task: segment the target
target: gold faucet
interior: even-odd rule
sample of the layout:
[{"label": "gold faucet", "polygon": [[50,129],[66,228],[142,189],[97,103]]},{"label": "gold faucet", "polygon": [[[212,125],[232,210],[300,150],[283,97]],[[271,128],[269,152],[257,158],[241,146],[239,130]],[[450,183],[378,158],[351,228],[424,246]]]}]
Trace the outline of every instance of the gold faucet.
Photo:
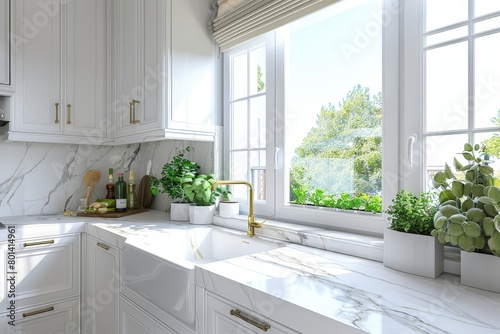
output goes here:
[{"label": "gold faucet", "polygon": [[253,196],[253,189],[251,184],[246,181],[242,181],[221,180],[215,181],[212,185],[212,192],[216,187],[218,185],[246,185],[249,189],[249,202],[248,221],[247,236],[255,236],[255,228],[261,228],[264,222],[256,222],[254,217]]}]

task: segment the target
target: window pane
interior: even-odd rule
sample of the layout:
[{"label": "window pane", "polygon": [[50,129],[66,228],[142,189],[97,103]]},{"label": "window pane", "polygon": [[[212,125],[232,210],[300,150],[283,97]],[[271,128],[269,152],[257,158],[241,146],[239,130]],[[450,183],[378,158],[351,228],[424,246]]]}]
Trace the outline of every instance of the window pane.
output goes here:
[{"label": "window pane", "polygon": [[261,96],[256,98],[252,98],[250,101],[250,148],[264,148],[266,145],[266,100],[265,96]]},{"label": "window pane", "polygon": [[250,181],[253,187],[254,191],[254,199],[265,200],[266,198],[265,194],[266,188],[266,163],[265,150],[260,150],[256,151],[250,151],[250,170],[251,176]]},{"label": "window pane", "polygon": [[486,133],[479,133],[475,135],[475,143],[480,144],[483,151],[482,158],[487,161],[490,166],[495,170],[495,176],[500,178],[500,168],[498,160],[500,157],[500,132],[490,132]]},{"label": "window pane", "polygon": [[439,33],[431,35],[426,37],[426,45],[427,47],[455,39],[465,37],[468,35],[468,26],[463,26],[461,27],[449,30]]},{"label": "window pane", "polygon": [[247,65],[247,53],[246,53],[236,56],[232,60],[232,76],[231,80],[232,84],[232,100],[239,99],[248,96],[248,90],[247,85],[248,81],[247,76],[248,72]]},{"label": "window pane", "polygon": [[[290,201],[298,200],[299,193],[314,191],[320,189],[331,195],[360,193],[381,194],[381,154],[382,150],[381,129],[381,70],[382,66],[381,33],[382,28],[374,25],[373,13],[381,13],[381,2],[371,0],[355,6],[346,11],[332,11],[329,16],[324,12],[319,17],[308,17],[307,24],[301,20],[288,26],[285,51],[285,169],[289,174],[289,182],[286,186]],[[363,44],[359,44],[360,28],[366,39]]]},{"label": "window pane", "polygon": [[498,29],[500,26],[500,16],[498,16],[493,18],[478,22],[474,24],[474,30],[476,34],[490,30],[494,29]]},{"label": "window pane", "polygon": [[500,105],[500,33],[490,35],[476,39],[475,46],[475,128],[483,127],[500,126],[500,119],[499,117]]},{"label": "window pane", "polygon": [[265,47],[262,46],[250,52],[250,64],[249,68],[250,82],[250,96],[258,93],[265,92],[265,77],[266,72],[265,59]]},{"label": "window pane", "polygon": [[231,109],[231,125],[233,130],[232,133],[231,149],[240,149],[248,147],[248,122],[247,101],[245,100],[239,102],[233,103]]},{"label": "window pane", "polygon": [[426,56],[426,131],[436,131],[466,129],[468,125],[468,43],[463,42],[427,51]]},{"label": "window pane", "polygon": [[[247,158],[248,154],[245,150],[245,152],[235,152],[231,153],[230,157],[231,161],[231,179],[236,180],[248,180],[248,162]],[[247,198],[247,191],[248,191],[247,187],[239,186],[233,186],[232,194],[236,198]]]},{"label": "window pane", "polygon": [[460,22],[468,19],[468,0],[429,0],[425,2],[425,13],[426,31],[430,31],[436,29]]},{"label": "window pane", "polygon": [[431,180],[434,174],[440,171],[443,171],[446,163],[453,168],[453,158],[456,158],[464,164],[466,163],[461,159],[460,155],[463,151],[463,145],[468,142],[468,137],[464,134],[462,135],[432,136],[426,137],[425,144],[427,185],[428,189],[433,189]]},{"label": "window pane", "polygon": [[475,0],[474,3],[475,15],[476,17],[491,13],[498,11],[500,11],[500,1],[496,0]]}]

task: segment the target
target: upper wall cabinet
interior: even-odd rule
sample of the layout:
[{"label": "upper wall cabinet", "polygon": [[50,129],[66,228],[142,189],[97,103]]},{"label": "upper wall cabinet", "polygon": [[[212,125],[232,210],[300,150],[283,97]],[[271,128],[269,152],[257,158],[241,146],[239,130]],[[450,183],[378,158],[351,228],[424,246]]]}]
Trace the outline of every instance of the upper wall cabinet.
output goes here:
[{"label": "upper wall cabinet", "polygon": [[0,90],[6,89],[4,87],[10,85],[10,47],[9,43],[10,27],[10,0],[0,0]]},{"label": "upper wall cabinet", "polygon": [[169,138],[178,139],[213,140],[216,120],[215,107],[216,61],[214,43],[209,31],[209,23],[213,15],[212,0],[185,0],[181,1],[163,0],[122,0],[116,2],[115,31],[116,64],[115,68],[116,88],[113,107],[115,114],[115,142],[120,144]]},{"label": "upper wall cabinet", "polygon": [[107,17],[110,7],[109,1],[95,0],[83,0],[44,2],[36,0],[16,0],[13,4],[15,30],[11,42],[15,59],[15,72],[16,80],[14,108],[9,137],[14,140],[20,140],[82,144],[99,144],[106,136],[106,113],[108,97],[106,60],[108,55]]}]

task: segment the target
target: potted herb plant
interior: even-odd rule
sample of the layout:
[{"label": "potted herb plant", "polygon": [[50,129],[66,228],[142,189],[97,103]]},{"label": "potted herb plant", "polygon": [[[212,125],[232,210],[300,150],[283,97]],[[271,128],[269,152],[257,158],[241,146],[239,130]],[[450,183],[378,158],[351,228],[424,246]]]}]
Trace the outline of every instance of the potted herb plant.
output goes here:
[{"label": "potted herb plant", "polygon": [[500,282],[494,277],[500,277],[500,207],[500,180],[494,176],[494,170],[481,156],[480,146],[466,143],[462,155],[468,163],[464,165],[455,158],[453,162],[455,173],[446,163],[444,171],[436,173],[433,179],[435,187],[440,189],[439,198],[440,207],[434,218],[434,229],[431,233],[443,244],[448,243],[461,248],[461,280],[462,284],[493,291],[500,292]]},{"label": "potted herb plant", "polygon": [[433,218],[438,209],[437,203],[432,193],[428,192],[424,192],[417,196],[406,190],[401,190],[396,196],[386,211],[389,216],[390,226],[384,231],[384,265],[391,268],[413,274],[433,278],[438,276],[444,271],[444,247],[431,234],[433,227]]},{"label": "potted herb plant", "polygon": [[183,187],[184,193],[189,202],[193,203],[189,208],[189,220],[191,224],[211,224],[215,210],[216,192],[212,190],[212,186],[216,179],[213,174],[206,175],[204,174],[198,174],[189,182],[183,183]]},{"label": "potted herb plant", "polygon": [[177,155],[172,158],[171,162],[164,164],[160,178],[151,177],[151,190],[154,195],[158,194],[158,192],[166,193],[171,199],[170,214],[172,220],[181,221],[189,221],[189,206],[192,201],[185,195],[183,184],[192,182],[193,179],[200,166],[194,162],[184,157],[185,153],[190,151],[190,147],[187,147],[180,151]]},{"label": "potted herb plant", "polygon": [[232,201],[232,194],[227,185],[222,186],[218,186],[216,189],[216,195],[219,196],[219,215],[224,218],[230,218],[239,214],[239,202],[235,201]]}]

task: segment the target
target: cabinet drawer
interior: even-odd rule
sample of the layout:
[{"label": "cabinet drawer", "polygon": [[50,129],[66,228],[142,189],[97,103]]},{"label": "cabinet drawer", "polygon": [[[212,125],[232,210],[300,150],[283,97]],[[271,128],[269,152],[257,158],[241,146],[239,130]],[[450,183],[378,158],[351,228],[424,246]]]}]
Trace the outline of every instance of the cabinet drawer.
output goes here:
[{"label": "cabinet drawer", "polygon": [[264,316],[242,307],[233,302],[211,293],[207,293],[206,308],[206,318],[205,334],[235,333],[248,334],[297,334],[299,333]]},{"label": "cabinet drawer", "polygon": [[1,315],[2,320],[0,323],[0,334],[14,334],[18,333],[29,334],[53,334],[57,333],[76,334],[80,333],[80,321],[78,316],[80,300],[78,297],[68,300],[59,302],[40,305],[36,307],[30,307],[18,310],[15,314],[14,326],[9,325],[6,321],[11,321],[5,314]]},{"label": "cabinet drawer", "polygon": [[[73,235],[37,238],[16,241],[14,254],[8,252],[7,246],[1,246],[2,257],[0,265],[5,278],[15,276],[14,291],[12,285],[4,280],[0,283],[2,290],[0,294],[0,308],[5,311],[5,306],[9,299],[14,299],[18,308],[47,303],[53,301],[73,297],[80,295],[80,234]],[[8,263],[14,264],[14,275],[12,269]]]}]

